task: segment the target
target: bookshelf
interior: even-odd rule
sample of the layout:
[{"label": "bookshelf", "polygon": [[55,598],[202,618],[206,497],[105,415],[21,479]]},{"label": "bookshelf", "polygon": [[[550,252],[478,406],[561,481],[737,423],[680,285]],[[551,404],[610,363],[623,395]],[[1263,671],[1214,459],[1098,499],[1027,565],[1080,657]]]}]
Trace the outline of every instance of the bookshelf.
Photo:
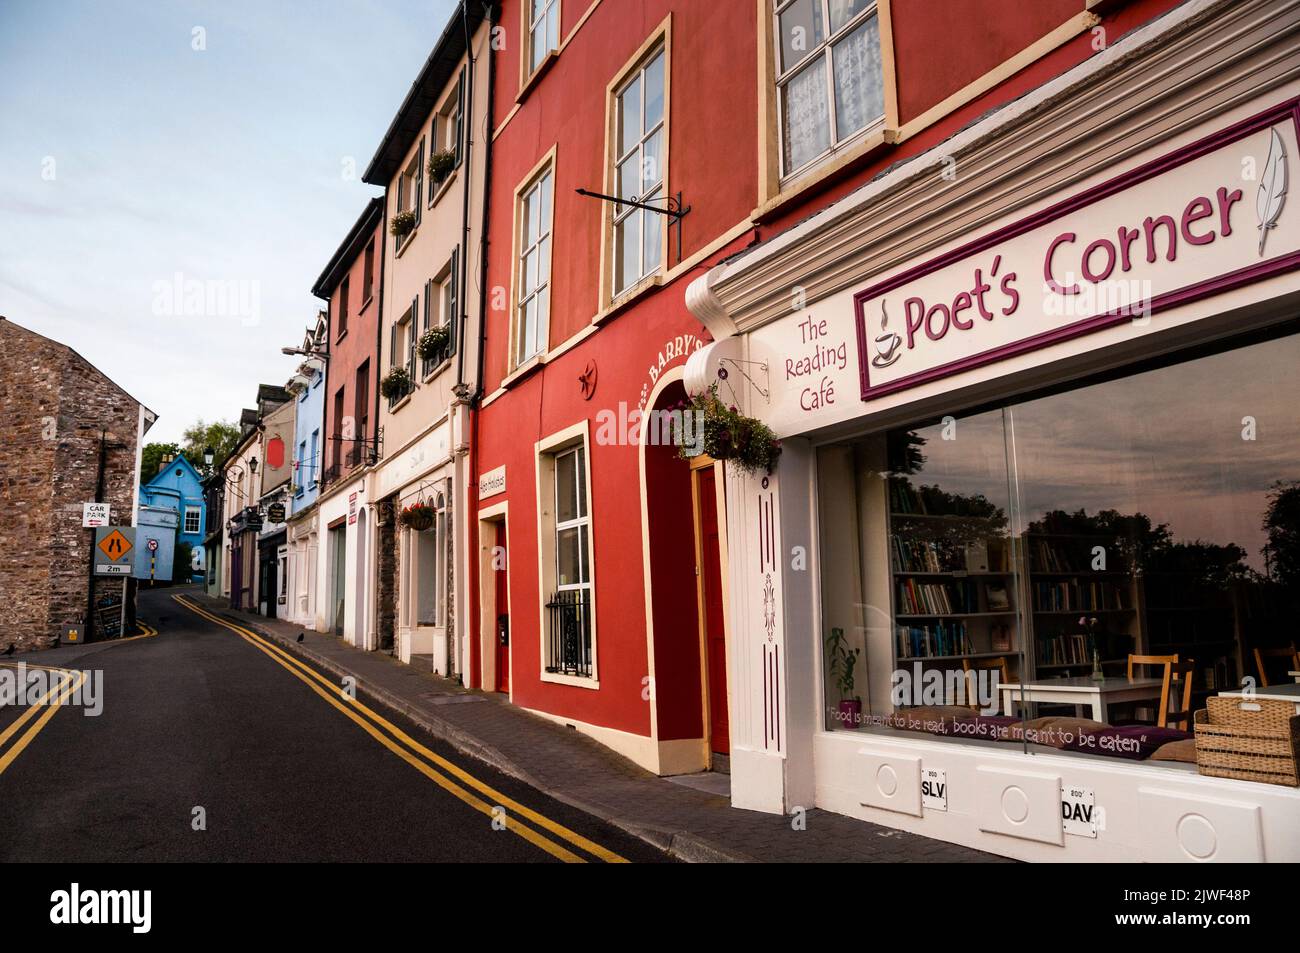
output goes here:
[{"label": "bookshelf", "polygon": [[1005,530],[1005,519],[983,498],[966,499],[945,494],[933,487],[916,488],[904,479],[892,478],[889,485],[891,590],[894,614],[895,658],[900,662],[936,663],[1015,655],[1019,652],[1016,642],[1016,596],[1010,543]]}]

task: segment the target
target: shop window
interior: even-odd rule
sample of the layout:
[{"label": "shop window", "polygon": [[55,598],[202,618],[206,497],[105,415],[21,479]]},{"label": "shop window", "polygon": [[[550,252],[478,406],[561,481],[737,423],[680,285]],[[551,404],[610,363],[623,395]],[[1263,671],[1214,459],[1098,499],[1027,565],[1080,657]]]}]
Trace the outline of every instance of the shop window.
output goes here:
[{"label": "shop window", "polygon": [[1300,603],[1300,404],[1300,336],[1294,335],[1159,366],[967,416],[944,418],[818,450],[826,727],[833,729],[926,733],[954,740],[1142,761],[1188,771],[1195,760],[1191,716],[1210,696],[1288,682],[1296,666],[1294,624]]},{"label": "shop window", "polygon": [[446,568],[444,558],[446,543],[446,524],[445,499],[442,494],[436,494],[433,500],[434,516],[432,524],[422,531],[413,531],[415,564],[414,575],[416,594],[416,624],[423,626],[439,626],[444,624],[445,578]]},{"label": "shop window", "polygon": [[547,346],[549,321],[552,202],[552,169],[548,166],[522,190],[517,202],[518,248],[514,329],[514,365],[519,365],[544,352]]},{"label": "shop window", "polygon": [[594,589],[588,465],[585,431],[573,430],[552,438],[551,446],[543,446],[539,459],[539,525],[542,543],[539,553],[542,585],[543,679],[580,683],[595,681]]},{"label": "shop window", "polygon": [[837,151],[885,118],[885,95],[879,18],[876,3],[871,0],[787,0],[775,4],[774,22],[776,77],[782,177],[788,177]]},{"label": "shop window", "polygon": [[[615,93],[611,172],[617,197],[656,207],[666,207],[667,130],[666,117],[665,48],[660,45],[638,64]],[[663,262],[664,216],[635,206],[615,203],[612,208],[613,276],[614,297],[624,293],[658,270]]]}]

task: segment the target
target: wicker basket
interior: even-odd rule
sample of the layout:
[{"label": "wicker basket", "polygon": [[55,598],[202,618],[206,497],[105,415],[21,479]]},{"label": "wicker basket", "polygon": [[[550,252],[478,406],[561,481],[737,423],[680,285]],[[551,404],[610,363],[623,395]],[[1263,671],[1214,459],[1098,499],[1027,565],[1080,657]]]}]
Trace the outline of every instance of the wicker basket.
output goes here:
[{"label": "wicker basket", "polygon": [[1213,696],[1207,699],[1207,710],[1196,711],[1194,718],[1196,758],[1199,774],[1291,786],[1300,786],[1300,776],[1297,771],[1297,759],[1300,752],[1300,715],[1296,714],[1296,703],[1267,699],[1255,699],[1249,702],[1238,696]]}]

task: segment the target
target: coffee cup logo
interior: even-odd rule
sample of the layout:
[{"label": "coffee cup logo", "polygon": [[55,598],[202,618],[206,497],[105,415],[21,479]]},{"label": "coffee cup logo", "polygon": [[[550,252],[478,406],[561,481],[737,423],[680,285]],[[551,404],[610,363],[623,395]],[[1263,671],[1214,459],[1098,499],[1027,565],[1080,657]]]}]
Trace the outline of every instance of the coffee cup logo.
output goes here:
[{"label": "coffee cup logo", "polygon": [[886,301],[882,298],[881,305],[882,316],[881,323],[881,333],[875,337],[874,342],[876,353],[872,360],[872,366],[879,368],[884,368],[893,364],[901,355],[902,337],[898,334],[888,330],[888,317],[886,307]]}]

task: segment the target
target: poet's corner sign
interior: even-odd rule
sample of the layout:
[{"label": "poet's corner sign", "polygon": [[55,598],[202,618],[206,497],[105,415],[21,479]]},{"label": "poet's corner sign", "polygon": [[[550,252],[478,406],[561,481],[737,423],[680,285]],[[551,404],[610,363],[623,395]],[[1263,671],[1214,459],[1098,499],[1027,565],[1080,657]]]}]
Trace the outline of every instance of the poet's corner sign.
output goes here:
[{"label": "poet's corner sign", "polygon": [[130,576],[133,568],[133,555],[135,548],[135,527],[104,526],[96,529],[95,548],[93,552],[94,559],[95,575],[116,576]]},{"label": "poet's corner sign", "polygon": [[[1126,323],[1145,328],[1152,314],[1300,267],[1300,211],[1286,193],[1300,147],[1300,101],[1291,100],[1153,160],[854,294],[863,401],[872,399]],[[1242,179],[1245,167],[1258,169],[1253,179]]]}]

